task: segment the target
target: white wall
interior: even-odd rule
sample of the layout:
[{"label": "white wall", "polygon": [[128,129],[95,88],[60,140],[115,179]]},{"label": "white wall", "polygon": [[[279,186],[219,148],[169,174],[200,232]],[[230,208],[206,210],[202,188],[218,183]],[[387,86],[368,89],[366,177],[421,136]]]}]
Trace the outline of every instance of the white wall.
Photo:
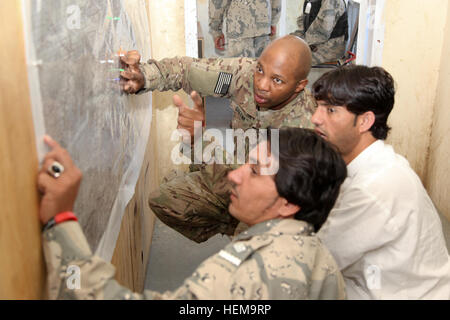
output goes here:
[{"label": "white wall", "polygon": [[444,30],[444,41],[439,72],[438,85],[431,128],[432,132],[427,165],[426,186],[438,210],[450,221],[450,201],[449,199],[450,191],[450,110],[449,106],[450,102],[450,40],[448,36],[450,33],[450,5],[448,5],[446,26]]},{"label": "white wall", "polygon": [[427,156],[432,128],[432,121],[440,69],[445,27],[447,15],[448,0],[387,0],[385,11],[385,29],[383,59],[382,66],[393,75],[397,86],[396,103],[390,117],[389,123],[393,129],[387,141],[393,144],[397,152],[406,156],[420,177],[424,180]]}]

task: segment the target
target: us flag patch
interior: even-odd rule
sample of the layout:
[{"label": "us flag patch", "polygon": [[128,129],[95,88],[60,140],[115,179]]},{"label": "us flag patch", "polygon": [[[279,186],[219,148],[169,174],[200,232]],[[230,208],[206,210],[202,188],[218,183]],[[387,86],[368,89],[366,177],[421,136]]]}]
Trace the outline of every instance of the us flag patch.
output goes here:
[{"label": "us flag patch", "polygon": [[224,95],[227,93],[231,83],[232,78],[232,74],[223,72],[220,72],[219,75],[218,80],[215,87],[214,92],[214,93],[222,95]]}]

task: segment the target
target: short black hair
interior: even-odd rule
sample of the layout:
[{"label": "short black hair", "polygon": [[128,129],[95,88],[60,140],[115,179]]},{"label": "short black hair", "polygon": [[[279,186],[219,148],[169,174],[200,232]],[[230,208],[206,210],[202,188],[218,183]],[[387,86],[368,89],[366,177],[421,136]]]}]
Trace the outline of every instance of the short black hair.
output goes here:
[{"label": "short black hair", "polygon": [[375,116],[375,121],[370,130],[374,138],[385,140],[390,129],[387,124],[388,117],[394,105],[395,87],[393,78],[387,71],[380,67],[369,67],[361,65],[349,65],[335,69],[324,74],[313,84],[313,94],[316,100],[321,100],[332,105],[341,106],[345,106],[347,110],[357,115],[363,114],[368,111],[372,111]]},{"label": "short black hair", "polygon": [[278,194],[290,203],[301,207],[300,211],[295,214],[295,219],[305,221],[313,225],[316,232],[320,229],[334,205],[339,193],[340,187],[347,175],[346,165],[335,147],[316,134],[313,130],[300,128],[281,128],[279,132],[279,169],[275,176],[275,182]]}]

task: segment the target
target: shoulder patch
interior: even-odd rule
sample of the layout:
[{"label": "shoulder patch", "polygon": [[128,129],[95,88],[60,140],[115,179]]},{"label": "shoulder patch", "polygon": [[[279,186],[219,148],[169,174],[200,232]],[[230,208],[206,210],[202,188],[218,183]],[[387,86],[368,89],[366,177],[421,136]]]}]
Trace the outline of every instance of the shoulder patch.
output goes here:
[{"label": "shoulder patch", "polygon": [[231,82],[232,78],[232,74],[223,72],[220,72],[219,75],[214,91],[214,93],[222,95],[224,95],[228,92]]},{"label": "shoulder patch", "polygon": [[241,264],[242,260],[235,256],[224,250],[222,250],[219,252],[219,256],[224,259],[228,261],[233,264],[233,265],[238,266]]},{"label": "shoulder patch", "polygon": [[257,236],[245,241],[235,241],[230,243],[223,249],[218,253],[218,256],[232,264],[236,268],[238,267],[255,252],[259,249],[268,245],[272,243],[273,239],[269,237],[265,236]]}]

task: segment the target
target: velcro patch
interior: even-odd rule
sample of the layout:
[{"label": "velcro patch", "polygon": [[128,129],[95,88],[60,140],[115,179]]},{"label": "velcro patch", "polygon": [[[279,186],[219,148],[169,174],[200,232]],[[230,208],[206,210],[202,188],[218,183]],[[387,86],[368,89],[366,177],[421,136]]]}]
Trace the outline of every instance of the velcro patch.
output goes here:
[{"label": "velcro patch", "polygon": [[224,95],[227,93],[231,83],[232,78],[232,74],[223,72],[220,72],[219,75],[218,80],[215,87],[214,92],[214,93],[222,95]]},{"label": "velcro patch", "polygon": [[238,266],[241,264],[242,260],[228,252],[224,250],[221,250],[218,255],[222,258],[228,261],[236,266]]}]

